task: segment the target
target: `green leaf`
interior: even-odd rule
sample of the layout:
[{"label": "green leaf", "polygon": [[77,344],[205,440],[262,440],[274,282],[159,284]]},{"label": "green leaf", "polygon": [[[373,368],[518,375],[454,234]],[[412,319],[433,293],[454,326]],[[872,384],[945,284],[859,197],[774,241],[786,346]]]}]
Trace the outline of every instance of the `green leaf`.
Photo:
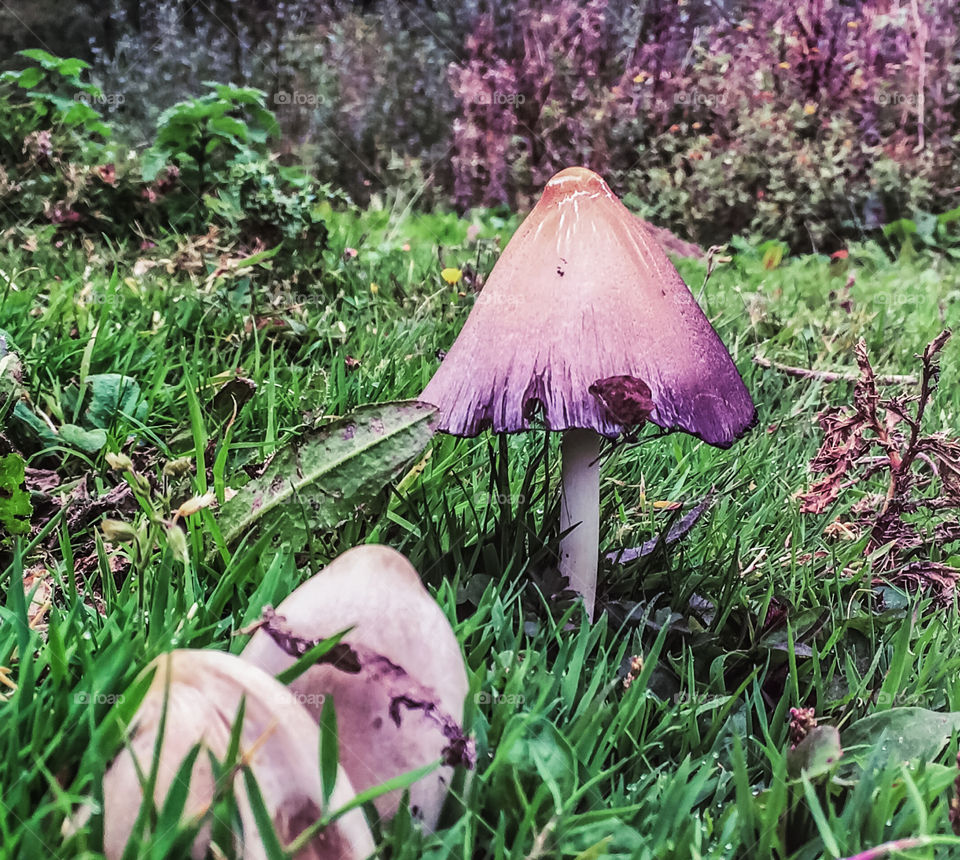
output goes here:
[{"label": "green leaf", "polygon": [[245,141],[248,136],[248,130],[246,124],[229,116],[220,116],[210,120],[209,125],[210,129],[222,135],[236,138],[241,141]]},{"label": "green leaf", "polygon": [[960,221],[960,207],[952,209],[937,216],[937,220],[940,225],[946,225]]},{"label": "green leaf", "polygon": [[11,535],[23,535],[30,532],[29,520],[33,512],[29,494],[23,487],[25,472],[25,462],[19,455],[11,453],[0,459],[0,536]]},{"label": "green leaf", "polygon": [[265,93],[261,90],[253,88],[239,87],[207,81],[204,84],[214,89],[218,97],[224,100],[240,104],[245,104],[260,105],[264,104],[266,97]]},{"label": "green leaf", "polygon": [[139,386],[135,380],[129,377],[114,373],[92,375],[87,378],[90,394],[91,402],[84,415],[88,424],[107,430],[118,416],[124,415],[141,422],[146,416],[147,406],[143,401]]},{"label": "green leaf", "polygon": [[17,82],[22,88],[29,89],[37,85],[43,78],[43,71],[37,67],[31,67],[24,70],[17,75]]},{"label": "green leaf", "polygon": [[18,52],[18,55],[33,60],[38,63],[44,68],[51,71],[60,69],[61,59],[46,51],[34,48],[35,49],[26,49]]},{"label": "green leaf", "polygon": [[265,854],[269,860],[286,860],[286,855],[275,830],[273,822],[264,802],[263,797],[252,770],[246,766],[243,770],[243,776],[248,798]]},{"label": "green leaf", "polygon": [[432,436],[431,420],[436,408],[416,401],[363,405],[352,413],[308,434],[297,444],[292,444],[279,451],[262,476],[243,487],[221,510],[219,521],[226,544],[234,544],[254,526],[281,532],[294,551],[298,551],[312,534],[332,529],[355,516],[357,507],[373,501],[386,485],[421,453]]},{"label": "green leaf", "polygon": [[508,720],[495,760],[494,787],[498,803],[514,805],[529,802],[541,786],[547,785],[555,796],[566,797],[573,791],[577,777],[577,757],[569,742],[550,720],[526,713],[517,713]]},{"label": "green leaf", "polygon": [[23,432],[38,439],[46,446],[55,446],[60,444],[60,439],[56,432],[44,421],[38,416],[21,400],[16,403],[14,409],[11,423]]},{"label": "green leaf", "polygon": [[327,653],[341,641],[343,637],[354,628],[348,627],[342,631],[320,641],[309,649],[290,666],[276,676],[277,681],[287,686],[307,670],[313,666]]},{"label": "green leaf", "polygon": [[189,794],[190,785],[196,760],[204,746],[200,743],[196,743],[192,748],[179,767],[165,798],[157,820],[157,831],[165,834],[170,830],[177,827],[183,814]]},{"label": "green leaf", "polygon": [[63,425],[59,428],[60,439],[63,445],[87,453],[98,453],[106,445],[107,435],[105,430],[98,428],[87,430],[77,425],[68,423]]},{"label": "green leaf", "polygon": [[319,754],[320,774],[323,800],[322,809],[327,810],[336,784],[338,769],[339,749],[337,723],[333,697],[328,695],[324,700],[320,715],[319,726]]},{"label": "green leaf", "polygon": [[866,717],[852,724],[843,734],[843,743],[848,752],[851,748],[863,745],[873,748],[879,743],[892,759],[899,762],[921,759],[933,760],[943,750],[954,732],[960,732],[960,712],[937,712],[917,707],[895,707]]},{"label": "green leaf", "polygon": [[165,149],[157,148],[150,148],[143,153],[140,160],[141,172],[141,176],[145,182],[152,182],[163,168],[169,163],[169,154]]},{"label": "green leaf", "polygon": [[74,77],[84,70],[90,68],[90,64],[78,58],[67,58],[60,61],[57,67],[57,71],[65,77]]}]

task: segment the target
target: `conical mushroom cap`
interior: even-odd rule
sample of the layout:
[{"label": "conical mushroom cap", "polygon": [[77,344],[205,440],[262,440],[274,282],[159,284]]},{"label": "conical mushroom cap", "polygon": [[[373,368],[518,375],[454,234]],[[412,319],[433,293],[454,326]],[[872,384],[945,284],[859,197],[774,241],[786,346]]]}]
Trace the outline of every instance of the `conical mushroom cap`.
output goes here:
[{"label": "conical mushroom cap", "polygon": [[576,167],[561,171],[548,182],[542,198],[502,252],[460,334],[420,398],[440,409],[439,429],[458,436],[473,436],[487,428],[499,433],[527,430],[536,415],[552,430],[584,427],[611,438],[643,421],[620,414],[604,395],[605,382],[619,389],[620,400],[643,400],[648,387],[654,409],[649,419],[663,428],[684,430],[715,446],[727,447],[754,423],[757,412],[730,356],[666,254],[641,222],[621,203],[601,177],[586,168]]},{"label": "conical mushroom cap", "polygon": [[[452,758],[469,758],[468,742],[462,733],[463,708],[469,685],[459,643],[443,611],[426,590],[416,570],[402,554],[386,546],[364,545],[347,551],[289,595],[276,609],[275,617],[255,633],[240,656],[275,675],[285,670],[315,641],[352,627],[341,641],[341,652],[329,655],[335,659],[312,666],[290,683],[290,689],[318,720],[325,696],[332,696],[337,716],[340,763],[358,793],[441,758],[446,764],[409,786],[411,810],[430,828],[435,828],[454,773]],[[374,800],[379,814],[386,819],[396,812],[403,793],[395,790]]]},{"label": "conical mushroom cap", "polygon": [[[318,758],[319,738],[316,722],[291,692],[263,670],[231,654],[182,648],[156,658],[154,679],[135,715],[129,745],[120,752],[104,776],[104,852],[110,860],[121,857],[137,820],[144,794],[137,770],[149,775],[164,710],[167,718],[160,751],[154,800],[161,808],[188,753],[197,742],[205,746],[193,766],[183,816],[186,820],[205,813],[215,796],[216,785],[207,750],[223,761],[229,748],[232,728],[242,699],[246,704],[239,746],[257,781],[265,805],[280,839],[287,844],[324,813],[342,807],[354,798],[354,791],[341,767],[326,811],[322,809],[323,797]],[[297,856],[298,860],[363,860],[374,851],[374,841],[359,809],[349,812],[319,834]],[[241,777],[235,776],[238,806],[244,833],[237,843],[237,856],[251,860],[266,860],[267,853]],[[212,832],[205,826],[192,847],[191,857],[207,857]]]}]

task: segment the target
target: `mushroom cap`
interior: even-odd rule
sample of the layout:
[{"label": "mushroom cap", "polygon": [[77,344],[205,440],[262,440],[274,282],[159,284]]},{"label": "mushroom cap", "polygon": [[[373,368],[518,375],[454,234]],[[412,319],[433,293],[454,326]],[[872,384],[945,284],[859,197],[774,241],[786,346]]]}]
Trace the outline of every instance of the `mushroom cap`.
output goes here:
[{"label": "mushroom cap", "polygon": [[[164,712],[166,722],[160,750],[154,801],[161,808],[191,747],[200,742],[205,746],[193,764],[183,815],[187,821],[206,812],[218,789],[207,752],[224,761],[230,746],[231,734],[242,700],[245,704],[240,747],[256,779],[264,803],[280,839],[287,844],[325,812],[341,808],[356,796],[344,769],[340,767],[328,810],[322,810],[323,796],[318,759],[319,735],[315,721],[293,694],[266,672],[234,655],[212,651],[181,649],[159,656],[152,665],[157,669],[149,688],[134,717],[128,746],[121,750],[104,776],[104,852],[110,860],[121,857],[137,820],[144,793],[137,770],[149,775]],[[298,860],[363,860],[374,850],[374,841],[359,809],[349,812],[319,835],[297,856]],[[233,779],[244,834],[238,835],[237,856],[250,860],[266,860],[267,853],[240,773]],[[208,857],[211,829],[205,824],[191,849],[191,858]]]},{"label": "mushroom cap", "polygon": [[731,357],[684,282],[648,229],[623,205],[600,176],[584,167],[571,167],[555,175],[498,260],[461,331],[420,398],[439,407],[438,429],[459,436],[474,436],[484,430],[515,432],[529,429],[537,414],[551,431],[582,427],[612,438],[637,426],[625,424],[599,393],[598,383],[617,378],[631,400],[642,400],[648,393],[654,407],[649,419],[666,430],[680,429],[718,447],[727,447],[755,423],[756,409]]},{"label": "mushroom cap", "polygon": [[[290,683],[290,689],[318,720],[325,696],[333,696],[337,719],[340,762],[357,793],[445,757],[452,740],[449,732],[462,726],[464,703],[469,687],[460,645],[447,618],[421,582],[420,576],[403,554],[383,545],[362,545],[345,552],[283,600],[276,609],[284,633],[307,642],[331,636],[350,627],[341,641],[349,656],[314,665]],[[436,825],[455,770],[448,763],[409,786],[411,808],[431,830]],[[255,633],[240,656],[275,675],[288,668],[298,659],[283,648],[268,624]],[[389,818],[397,811],[403,792],[398,790],[377,797],[374,802],[381,817]]]}]

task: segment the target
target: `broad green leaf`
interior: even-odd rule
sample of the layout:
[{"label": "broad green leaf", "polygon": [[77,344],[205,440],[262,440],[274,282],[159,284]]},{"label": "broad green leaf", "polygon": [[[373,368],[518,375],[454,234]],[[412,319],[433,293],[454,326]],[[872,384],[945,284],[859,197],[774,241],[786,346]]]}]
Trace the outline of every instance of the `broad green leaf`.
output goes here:
[{"label": "broad green leaf", "polygon": [[129,377],[114,373],[90,375],[87,379],[89,388],[90,404],[85,412],[86,422],[95,427],[108,429],[117,417],[123,414],[139,421],[145,418],[148,406],[143,402],[139,386],[135,380]]},{"label": "broad green leaf", "polygon": [[278,452],[263,475],[245,486],[221,508],[219,521],[225,542],[234,544],[253,527],[278,531],[295,551],[305,544],[309,535],[335,528],[355,515],[358,507],[370,502],[422,452],[432,436],[431,421],[435,408],[413,400],[362,406],[350,414],[307,434],[298,444],[291,444]]},{"label": "broad green leaf", "polygon": [[54,446],[60,444],[60,439],[56,432],[52,429],[21,400],[16,403],[14,409],[11,423],[23,432],[38,439],[47,446]]},{"label": "broad green leaf", "polygon": [[29,67],[18,74],[17,78],[17,82],[22,88],[29,89],[37,85],[43,79],[43,73],[41,69],[37,67]]},{"label": "broad green leaf", "polygon": [[247,138],[248,132],[246,124],[229,116],[222,116],[211,119],[209,125],[210,129],[220,134],[234,137],[242,141]]},{"label": "broad green leaf", "polygon": [[238,103],[259,105],[265,103],[266,95],[262,90],[246,87],[240,87],[208,81],[203,82],[214,90],[218,97],[226,101],[230,101]]},{"label": "broad green leaf", "polygon": [[57,70],[62,62],[61,59],[42,49],[33,48],[19,51],[17,55],[33,60],[38,63],[44,68],[50,70]]},{"label": "broad green leaf", "polygon": [[954,732],[960,732],[960,712],[938,712],[916,707],[895,707],[858,720],[845,730],[842,737],[844,748],[851,751],[853,747],[864,745],[872,747],[879,743],[889,754],[891,760],[908,761],[924,758],[931,760],[943,750]]},{"label": "broad green leaf", "polygon": [[98,428],[87,430],[77,425],[68,423],[63,425],[59,429],[59,433],[62,444],[70,448],[88,453],[97,453],[106,445],[107,435],[105,430]]},{"label": "broad green leaf", "polygon": [[165,150],[157,148],[152,148],[145,151],[140,159],[141,175],[145,182],[151,182],[156,178],[159,173],[170,161],[169,153]]}]

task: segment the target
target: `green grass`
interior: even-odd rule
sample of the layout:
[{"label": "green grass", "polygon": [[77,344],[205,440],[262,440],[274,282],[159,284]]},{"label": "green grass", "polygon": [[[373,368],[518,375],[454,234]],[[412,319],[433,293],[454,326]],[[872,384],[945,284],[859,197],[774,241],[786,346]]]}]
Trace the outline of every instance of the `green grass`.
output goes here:
[{"label": "green grass", "polygon": [[[403,812],[380,834],[382,855],[398,858],[787,858],[846,857],[893,840],[917,838],[903,857],[930,858],[960,853],[947,818],[956,766],[957,738],[904,758],[888,737],[848,750],[832,776],[790,776],[787,759],[789,707],[814,707],[821,722],[846,730],[868,715],[904,706],[960,712],[960,626],[956,612],[890,585],[878,603],[863,542],[828,539],[822,529],[875,484],[856,488],[823,517],[800,515],[793,494],[808,483],[806,465],[820,443],[817,411],[849,401],[852,385],[793,378],[752,364],[754,353],[797,366],[853,370],[853,345],[863,336],[878,371],[915,372],[914,354],[960,315],[960,269],[932,256],[897,260],[875,244],[851,248],[852,310],[830,295],[845,285],[824,256],[794,257],[767,271],[761,253],[745,242],[707,284],[702,302],[759,405],[759,426],[729,451],[715,450],[681,434],[619,447],[604,461],[602,543],[607,550],[636,545],[665,530],[672,515],[655,501],[694,501],[716,486],[718,501],[681,543],[623,566],[602,565],[601,596],[612,611],[591,627],[575,609],[547,601],[557,540],[557,444],[537,432],[501,440],[436,438],[423,472],[380,510],[314,540],[303,558],[273,547],[269,536],[226,557],[206,555],[217,514],[206,511],[188,520],[190,563],[184,568],[160,534],[150,537],[151,551],[117,577],[94,522],[70,530],[57,518],[44,540],[21,540],[4,560],[0,661],[17,687],[0,706],[0,853],[10,857],[99,857],[99,784],[137,699],[134,679],[151,658],[173,647],[242,649],[246,637],[232,635],[329,560],[358,542],[384,542],[408,554],[454,625],[471,675],[466,719],[477,745],[478,769],[453,796],[440,830],[426,834]],[[479,241],[467,241],[468,218],[332,212],[323,276],[277,284],[268,266],[255,264],[215,278],[216,254],[195,271],[134,268],[135,252],[98,245],[27,251],[8,245],[0,256],[0,324],[24,364],[23,389],[58,424],[72,419],[64,393],[93,374],[120,373],[136,379],[148,405],[143,421],[120,418],[109,429],[106,450],[132,452],[144,473],[160,475],[164,462],[180,457],[211,466],[216,489],[246,482],[246,471],[321,419],[369,402],[418,396],[474,301],[440,280],[441,263],[489,270],[516,221],[478,213]],[[64,482],[85,476],[92,495],[121,482],[103,456],[37,445],[29,457],[32,466],[57,468]],[[951,431],[960,415],[960,342],[949,343],[929,429]],[[215,376],[240,368],[258,387],[233,420],[212,407]],[[23,586],[26,568],[43,568],[54,590],[44,627],[29,627],[31,595]],[[154,491],[160,508],[207,489],[204,469]],[[68,838],[61,829],[79,805],[93,798],[95,812],[87,826]],[[643,655],[643,672],[625,690],[622,679],[631,655]],[[170,236],[145,257],[175,259],[179,238]],[[697,293],[704,265],[682,260],[680,270]],[[770,607],[786,613],[785,625],[763,629]],[[931,558],[956,563],[955,548],[932,546]],[[159,842],[143,856],[170,856]]]}]

